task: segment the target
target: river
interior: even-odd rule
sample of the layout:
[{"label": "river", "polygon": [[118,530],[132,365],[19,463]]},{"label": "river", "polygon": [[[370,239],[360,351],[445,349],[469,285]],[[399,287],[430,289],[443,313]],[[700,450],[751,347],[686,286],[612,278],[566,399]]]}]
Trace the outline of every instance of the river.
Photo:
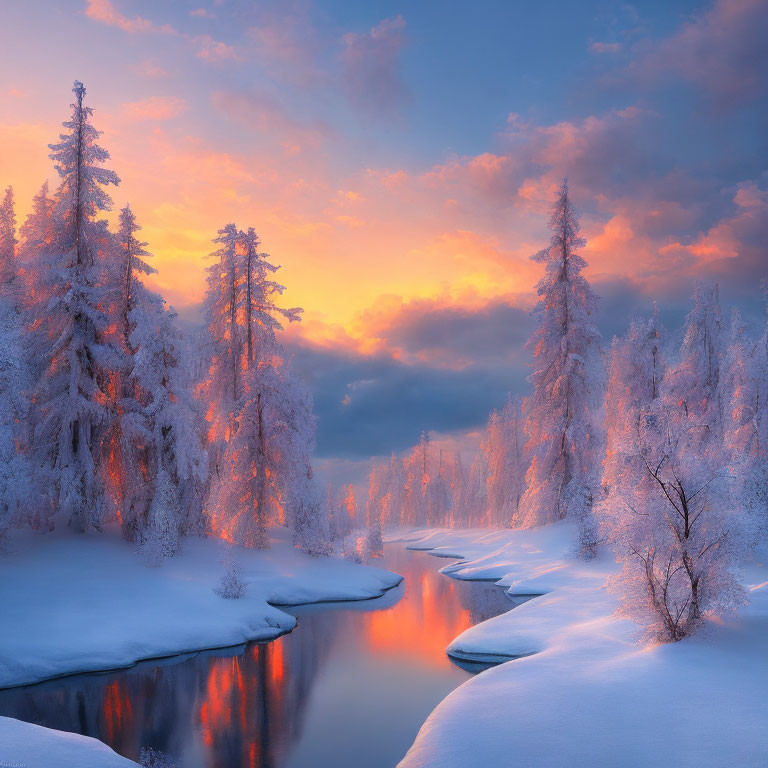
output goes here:
[{"label": "river", "polygon": [[405,576],[403,583],[375,600],[304,606],[287,610],[299,618],[296,630],[274,641],[141,663],[127,670],[76,675],[35,685],[0,691],[0,714],[98,738],[123,755],[137,761],[142,747],[152,747],[173,756],[181,768],[392,768],[403,757],[426,717],[442,699],[473,673],[452,663],[444,651],[449,642],[465,628],[513,607],[502,589],[487,582],[460,582],[437,573],[443,561],[424,553],[405,550],[402,544],[387,544],[381,566]]}]

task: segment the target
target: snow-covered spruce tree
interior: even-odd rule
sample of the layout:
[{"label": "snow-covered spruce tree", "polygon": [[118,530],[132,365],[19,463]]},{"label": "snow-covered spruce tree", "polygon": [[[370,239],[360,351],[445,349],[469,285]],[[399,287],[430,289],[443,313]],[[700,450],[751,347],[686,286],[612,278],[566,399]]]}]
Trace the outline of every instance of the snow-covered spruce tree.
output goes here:
[{"label": "snow-covered spruce tree", "polygon": [[[735,513],[728,467],[729,459],[719,427],[719,409],[697,399],[702,395],[701,383],[689,372],[700,369],[701,360],[694,350],[707,357],[707,345],[691,344],[691,339],[702,339],[701,324],[707,320],[699,305],[689,314],[680,363],[666,371],[659,396],[653,399],[650,366],[637,359],[639,344],[626,344],[630,354],[616,359],[611,374],[612,388],[637,395],[623,399],[629,415],[614,421],[617,434],[612,434],[610,445],[618,445],[627,460],[613,466],[607,496],[601,505],[601,521],[614,544],[622,570],[614,582],[625,614],[647,627],[649,635],[668,641],[677,641],[697,630],[705,614],[725,612],[743,601],[743,593],[734,574],[734,567],[746,548],[740,516]],[[710,388],[706,398],[716,405],[717,400]]]},{"label": "snow-covered spruce tree", "polygon": [[501,411],[493,411],[489,419],[482,447],[488,468],[487,489],[488,519],[487,524],[493,526],[512,526],[516,524],[520,501],[525,488],[525,473],[527,469],[524,446],[525,440],[523,431],[524,423],[521,400],[510,397]]},{"label": "snow-covered spruce tree", "polygon": [[[208,481],[208,458],[202,442],[202,418],[183,377],[181,339],[175,324],[175,314],[165,309],[162,300],[144,289],[142,301],[131,308],[128,315],[130,330],[129,344],[133,351],[130,377],[141,394],[139,409],[126,412],[124,419],[124,433],[140,455],[140,489],[145,487],[150,504],[147,519],[137,518],[137,537],[141,540],[157,538],[158,532],[162,533],[164,555],[176,554],[181,536],[204,533],[206,526],[203,513],[203,503]],[[168,522],[158,525],[156,511]]]},{"label": "snow-covered spruce tree", "polygon": [[145,260],[151,256],[137,236],[140,228],[129,205],[120,212],[120,227],[109,259],[104,260],[102,272],[102,300],[110,319],[110,339],[120,351],[123,359],[120,369],[111,371],[104,387],[108,395],[107,404],[110,416],[103,442],[102,471],[105,475],[105,483],[124,536],[129,541],[140,539],[142,526],[146,523],[153,494],[154,477],[147,442],[138,426],[145,417],[145,408],[151,397],[138,380],[133,370],[136,348],[130,339],[137,323],[149,323],[153,326],[140,332],[145,339],[151,334],[161,334],[166,331],[164,313],[160,299],[147,289],[139,278],[140,274],[150,274],[156,271]]},{"label": "snow-covered spruce tree", "polygon": [[207,323],[207,333],[205,343],[208,366],[206,378],[201,387],[210,426],[208,439],[215,471],[225,443],[234,431],[237,414],[237,404],[242,394],[241,369],[242,341],[242,326],[239,311],[241,307],[241,280],[238,249],[240,234],[235,224],[230,223],[220,230],[214,241],[222,246],[211,255],[216,261],[208,267],[207,290],[204,302],[204,310]]},{"label": "snow-covered spruce tree", "polygon": [[467,475],[463,460],[460,452],[457,452],[452,463],[451,470],[451,493],[452,497],[451,508],[451,515],[447,524],[449,528],[461,527],[467,524],[465,515],[467,500]]},{"label": "snow-covered spruce tree", "polygon": [[165,557],[171,557],[178,553],[180,533],[178,519],[179,513],[177,493],[177,488],[172,482],[168,474],[164,469],[160,469],[154,479],[154,492],[146,520],[143,525],[141,550],[148,565],[159,568]]},{"label": "snow-covered spruce tree", "polygon": [[[209,506],[213,519],[214,530],[221,530],[231,540],[249,547],[264,548],[269,546],[268,527],[272,522],[291,523],[295,512],[309,513],[307,491],[311,478],[309,459],[313,444],[314,425],[309,398],[302,393],[293,375],[283,367],[288,364],[277,360],[264,359],[248,370],[247,392],[238,416],[235,430],[222,455],[219,477],[215,478]],[[299,520],[299,536],[306,532],[304,518]]]},{"label": "snow-covered spruce tree", "polygon": [[142,282],[136,278],[140,275],[150,275],[158,271],[145,261],[152,256],[146,249],[147,243],[140,240],[137,236],[140,229],[130,205],[126,205],[120,212],[120,227],[117,235],[120,248],[120,255],[118,272],[120,291],[118,297],[118,309],[122,321],[121,326],[125,347],[131,350],[130,337],[132,326],[129,317],[136,307],[142,305],[144,297],[147,291]]},{"label": "snow-covered spruce tree", "polygon": [[48,304],[56,289],[58,278],[55,260],[51,258],[51,250],[54,246],[54,201],[49,194],[47,180],[33,199],[32,210],[20,228],[21,239],[18,248],[17,264],[19,269],[18,304],[27,328],[28,341],[27,360],[30,373],[36,382],[42,374],[48,355],[40,352],[53,341],[50,336],[52,329],[48,322]]},{"label": "snow-covered spruce tree", "polygon": [[3,291],[7,291],[16,275],[16,247],[17,243],[16,232],[16,216],[15,212],[13,188],[9,186],[5,191],[0,207],[0,285]]},{"label": "snow-covered spruce tree", "polygon": [[[223,346],[224,354],[215,355],[210,374],[229,388],[231,424],[224,432],[209,503],[214,529],[236,542],[259,548],[270,546],[266,528],[273,522],[293,526],[295,545],[315,554],[327,548],[328,522],[314,490],[310,460],[314,444],[315,427],[310,396],[293,372],[275,335],[281,328],[280,317],[298,321],[301,309],[284,310],[275,305],[275,297],[284,289],[267,277],[278,268],[267,262],[267,255],[257,252],[259,242],[253,229],[239,233],[233,224],[222,233],[221,267],[211,269],[208,301],[214,350]],[[239,360],[239,372],[227,373],[231,359]],[[222,333],[217,330],[217,318],[227,324]]]},{"label": "snow-covered spruce tree", "polygon": [[598,411],[601,403],[603,375],[599,333],[594,323],[596,297],[582,272],[587,262],[576,252],[586,243],[579,235],[579,226],[564,180],[550,220],[551,237],[549,246],[531,258],[546,265],[546,274],[537,287],[539,300],[534,312],[540,324],[527,344],[533,354],[532,393],[528,404],[526,426],[532,460],[526,477],[527,487],[520,503],[520,521],[525,526],[537,526],[568,517],[578,521],[580,530],[580,553],[586,557],[593,556],[596,543],[596,532],[592,511],[593,499],[597,489],[601,447]]},{"label": "snow-covered spruce tree", "polygon": [[721,385],[725,414],[724,435],[738,505],[746,514],[754,529],[752,535],[755,540],[764,537],[768,528],[768,417],[765,412],[765,404],[768,399],[768,331],[764,332],[756,344],[752,344],[746,336],[744,324],[737,310],[733,310],[729,342],[722,366]]},{"label": "snow-covered spruce tree", "polygon": [[91,109],[83,105],[85,86],[75,81],[73,113],[58,144],[50,145],[51,155],[61,179],[54,212],[54,233],[51,248],[46,250],[47,267],[57,275],[57,285],[46,308],[51,345],[39,351],[46,359],[46,370],[37,386],[35,407],[38,413],[33,440],[33,458],[42,471],[41,487],[49,489],[54,505],[77,531],[101,526],[104,489],[98,470],[100,444],[108,414],[99,380],[99,372],[116,368],[115,350],[103,340],[106,329],[106,318],[99,304],[97,252],[111,238],[104,220],[97,219],[98,214],[111,208],[111,200],[102,187],[120,182],[116,174],[101,166],[110,155],[96,143],[100,133],[90,123]]},{"label": "snow-covered spruce tree", "polygon": [[486,524],[487,514],[487,490],[489,471],[485,454],[481,451],[475,457],[470,467],[468,479],[465,489],[464,500],[463,525],[467,527],[480,527]]},{"label": "snow-covered spruce tree", "polygon": [[[38,192],[33,198],[32,209],[20,229],[21,241],[19,245],[20,258],[26,252],[28,258],[33,259],[44,246],[52,242],[54,233],[53,228],[53,213],[55,202],[50,196],[48,182],[45,181]],[[27,259],[21,258],[22,263],[25,267]]]},{"label": "snow-covered spruce tree", "polygon": [[443,452],[440,448],[437,467],[431,472],[427,493],[427,522],[430,527],[444,527],[450,518],[451,510],[450,479],[449,467],[443,459]]},{"label": "snow-covered spruce tree", "polygon": [[718,286],[699,280],[694,289],[694,306],[686,319],[685,333],[680,353],[680,362],[669,373],[668,385],[671,397],[676,397],[685,415],[702,419],[708,426],[708,431],[699,433],[708,439],[713,435],[723,436],[724,397],[720,377],[724,345]]},{"label": "snow-covered spruce tree", "polygon": [[429,435],[425,430],[421,435],[419,443],[414,447],[412,452],[405,462],[407,475],[406,486],[406,501],[403,519],[403,524],[422,527],[427,524],[428,512],[428,491],[430,480],[431,456]]},{"label": "snow-covered spruce tree", "polygon": [[22,338],[20,317],[6,297],[0,300],[0,550],[2,550],[8,529],[37,522],[32,516],[33,502],[29,495],[32,484],[31,469],[25,443],[28,406],[26,396],[30,383],[22,348]]},{"label": "snow-covered spruce tree", "polygon": [[643,416],[661,394],[661,383],[668,367],[663,350],[665,332],[658,319],[658,315],[655,311],[651,319],[633,321],[626,335],[620,338],[615,337],[612,344],[609,371],[605,397],[605,422],[606,451],[603,466],[602,486],[604,494],[610,494],[618,483],[628,486],[647,480],[647,471],[637,450],[638,433]]},{"label": "snow-covered spruce tree", "polygon": [[303,310],[299,308],[284,308],[277,306],[274,299],[285,291],[285,287],[274,281],[270,280],[269,276],[277,271],[280,267],[271,263],[268,254],[259,252],[260,241],[253,227],[249,227],[247,231],[240,232],[245,290],[244,298],[246,335],[246,352],[249,363],[255,362],[260,355],[259,345],[266,345],[268,349],[276,332],[282,329],[281,321],[295,322],[300,320]]}]

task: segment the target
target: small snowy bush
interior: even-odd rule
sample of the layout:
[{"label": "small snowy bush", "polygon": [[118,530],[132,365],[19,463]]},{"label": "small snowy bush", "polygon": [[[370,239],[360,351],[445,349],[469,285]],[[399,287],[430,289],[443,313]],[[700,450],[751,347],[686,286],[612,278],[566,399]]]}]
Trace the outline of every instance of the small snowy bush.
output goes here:
[{"label": "small snowy bush", "polygon": [[240,599],[245,593],[246,585],[242,578],[242,571],[235,558],[234,547],[228,545],[221,560],[224,570],[219,584],[214,590],[218,595],[226,599]]}]

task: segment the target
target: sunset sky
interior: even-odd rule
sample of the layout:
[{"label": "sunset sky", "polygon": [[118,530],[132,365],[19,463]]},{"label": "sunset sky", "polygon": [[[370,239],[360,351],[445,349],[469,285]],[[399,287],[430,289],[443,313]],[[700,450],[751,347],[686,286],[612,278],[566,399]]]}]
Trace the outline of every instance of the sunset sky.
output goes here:
[{"label": "sunset sky", "polygon": [[696,277],[718,278],[724,305],[736,303],[756,322],[762,315],[760,281],[768,260],[768,107],[768,3],[763,0],[645,2],[482,0],[247,2],[243,0],[28,0],[0,5],[0,186],[14,185],[20,219],[43,180],[55,178],[46,150],[68,113],[73,79],[82,80],[121,186],[112,193],[117,207],[132,203],[160,272],[152,282],[187,319],[194,320],[204,286],[203,271],[217,229],[229,222],[255,227],[280,270],[287,304],[305,307],[305,321],[287,334],[289,347],[313,388],[319,422],[318,459],[337,471],[358,471],[369,456],[403,450],[426,428],[453,439],[473,433],[508,391],[524,392],[526,371],[523,345],[532,327],[528,314],[541,268],[527,258],[547,241],[546,214],[560,179],[567,175],[587,240],[588,276],[602,298],[600,324],[607,341],[656,298],[667,322],[680,323]]}]

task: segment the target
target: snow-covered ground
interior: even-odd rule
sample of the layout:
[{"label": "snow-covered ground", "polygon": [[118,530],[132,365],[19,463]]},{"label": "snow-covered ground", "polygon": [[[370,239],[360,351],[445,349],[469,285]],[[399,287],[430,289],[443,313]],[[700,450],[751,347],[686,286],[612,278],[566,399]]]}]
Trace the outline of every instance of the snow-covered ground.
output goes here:
[{"label": "snow-covered ground", "polygon": [[130,545],[115,534],[25,534],[15,542],[15,550],[0,557],[0,688],[28,683],[70,673],[110,669],[133,664],[138,660],[274,637],[293,629],[297,621],[274,605],[294,605],[321,601],[366,599],[378,596],[401,581],[398,575],[376,568],[360,566],[335,558],[310,558],[292,547],[286,530],[276,528],[270,551],[236,550],[247,588],[244,598],[229,601],[213,593],[222,574],[220,541],[213,539],[185,539],[182,555],[166,560],[162,568],[148,568]]},{"label": "snow-covered ground", "polygon": [[5,717],[0,717],[0,766],[12,768],[136,768],[137,764],[120,756],[100,741],[79,735],[50,729]]},{"label": "snow-covered ground", "polygon": [[675,644],[651,646],[638,642],[638,626],[614,615],[616,603],[603,584],[615,566],[606,559],[586,565],[569,557],[575,534],[567,524],[557,524],[533,531],[425,531],[400,536],[411,548],[432,549],[432,554],[463,556],[463,561],[446,565],[442,571],[460,579],[494,578],[521,602],[511,611],[468,629],[453,641],[447,651],[458,657],[483,659],[501,656],[515,658],[469,680],[448,696],[427,720],[399,768],[456,768],[504,766],[546,768],[663,768],[672,764],[678,768],[762,768],[768,764],[768,709],[764,703],[768,681],[768,572],[760,565],[751,566],[745,575],[751,603],[736,618],[710,623],[700,635]]}]

